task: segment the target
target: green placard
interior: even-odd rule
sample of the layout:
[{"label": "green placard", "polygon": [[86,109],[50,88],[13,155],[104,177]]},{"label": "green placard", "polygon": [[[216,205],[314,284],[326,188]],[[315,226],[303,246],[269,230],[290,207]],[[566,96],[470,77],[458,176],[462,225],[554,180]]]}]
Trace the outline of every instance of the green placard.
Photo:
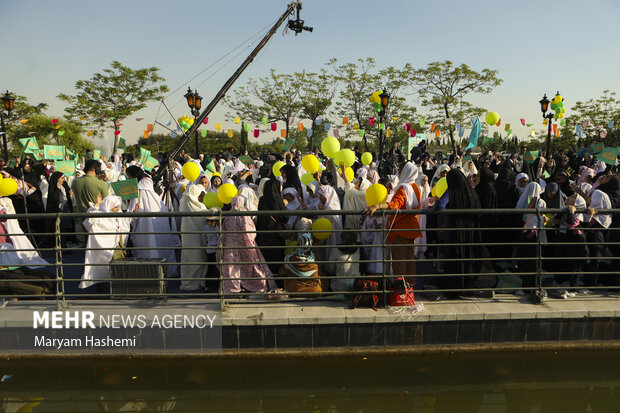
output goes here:
[{"label": "green placard", "polygon": [[140,162],[144,164],[146,161],[151,155],[151,151],[148,150],[143,148],[140,148],[140,154],[141,154],[140,158]]},{"label": "green placard", "polygon": [[71,176],[75,175],[75,170],[76,170],[74,161],[59,161],[55,162],[55,170],[63,173],[67,176]]},{"label": "green placard", "polygon": [[127,200],[134,199],[139,197],[138,186],[138,182],[136,178],[135,178],[114,182],[111,183],[111,187],[116,195],[122,197],[122,200]]},{"label": "green placard", "polygon": [[39,150],[39,149],[36,137],[28,137],[30,138],[25,138],[19,139],[19,143],[24,147],[24,153],[34,153],[34,151]]},{"label": "green placard", "polygon": [[544,170],[543,171],[543,176],[545,179],[550,178],[551,175],[550,175],[548,171]]},{"label": "green placard", "polygon": [[285,142],[282,147],[283,151],[289,151],[292,147],[293,146],[295,141],[293,139],[287,138]]},{"label": "green placard", "polygon": [[238,159],[245,165],[249,165],[254,163],[254,160],[250,157],[246,155],[241,155]]},{"label": "green placard", "polygon": [[536,159],[538,156],[538,151],[528,151],[524,152],[524,161],[529,164],[533,164]]},{"label": "green placard", "polygon": [[43,159],[43,150],[39,149],[35,149],[37,150],[32,150],[31,154],[34,158],[35,160],[39,161]]},{"label": "green placard", "polygon": [[612,147],[607,147],[602,150],[600,154],[597,155],[597,159],[609,165],[615,165],[617,159],[618,153],[618,148]]},{"label": "green placard", "polygon": [[58,160],[64,160],[65,155],[64,150],[65,150],[64,146],[50,145],[44,145],[44,155],[45,159]]},{"label": "green placard", "polygon": [[101,155],[101,151],[99,150],[94,150],[93,153],[93,159],[98,160],[100,159]]},{"label": "green placard", "polygon": [[591,149],[592,147],[592,151],[594,154],[598,154],[602,152],[605,148],[603,143],[595,143],[597,144],[592,144]]},{"label": "green placard", "polygon": [[150,156],[144,161],[143,165],[145,170],[150,171],[155,167],[159,165],[159,164],[158,160]]},{"label": "green placard", "polygon": [[119,138],[119,142],[118,147],[120,149],[126,149],[126,142],[124,138]]}]

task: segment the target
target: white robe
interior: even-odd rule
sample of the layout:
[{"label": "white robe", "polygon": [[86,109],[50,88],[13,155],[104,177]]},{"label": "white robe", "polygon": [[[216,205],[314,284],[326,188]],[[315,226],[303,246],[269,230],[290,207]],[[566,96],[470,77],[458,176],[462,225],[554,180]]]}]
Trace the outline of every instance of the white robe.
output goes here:
[{"label": "white robe", "polygon": [[[48,265],[48,262],[42,259],[20,227],[17,219],[8,219],[4,222],[0,222],[5,228],[8,234],[18,234],[8,236],[13,244],[14,249],[24,249],[29,251],[18,251],[14,254],[10,254],[10,260],[5,260],[4,266],[26,266],[32,268],[38,268],[42,266]],[[0,208],[4,209],[6,214],[16,214],[11,199],[4,197],[0,197]],[[52,267],[46,267],[48,270]]]},{"label": "white robe", "polygon": [[[148,247],[148,249],[134,250],[133,255],[137,258],[143,258],[158,259],[165,258],[168,263],[176,263],[175,250],[171,249],[161,250],[157,248],[164,247],[180,247],[181,245],[178,235],[174,234],[172,229],[176,230],[176,225],[170,226],[175,221],[165,217],[141,217],[133,221],[131,239],[134,247]],[[140,201],[140,212],[168,212],[168,209],[153,188],[153,184],[150,178],[144,178],[138,183],[139,194],[139,198],[131,201],[129,210],[133,211],[137,202]],[[178,276],[178,266],[174,265],[167,265],[167,277],[174,277]],[[133,234],[136,232],[141,232],[144,234]]]},{"label": "white robe", "polygon": [[[345,193],[343,201],[343,210],[356,210],[362,212],[367,206],[365,198],[365,193],[369,186],[370,188],[370,183],[367,179],[363,179],[358,190],[353,183],[346,182],[344,188]],[[345,228],[350,229],[360,228],[360,215],[345,215]]]},{"label": "white robe", "polygon": [[[184,216],[181,222],[181,240],[183,247],[181,254],[181,262],[202,262],[206,264],[183,265],[180,267],[181,279],[181,289],[186,290],[198,290],[203,289],[205,285],[205,281],[195,279],[206,277],[208,268],[206,263],[208,258],[206,249],[202,245],[202,234],[187,234],[186,231],[199,231],[203,229],[206,223],[206,218],[194,216],[190,217]],[[186,190],[181,200],[179,210],[182,212],[192,212],[207,211],[206,206],[198,200],[198,196],[204,191],[203,185],[190,185]]]},{"label": "white robe", "polygon": [[[85,262],[84,273],[79,288],[86,288],[110,278],[110,273],[109,266],[105,265],[99,265],[93,266],[89,264],[108,264],[113,258],[114,250],[118,245],[121,240],[124,242],[130,230],[131,218],[119,218],[107,217],[105,218],[87,218],[83,224],[89,233],[87,244],[87,250],[85,254]],[[86,212],[93,213],[111,212],[105,210],[104,204],[100,207],[92,207]],[[105,248],[105,250],[91,250],[91,248]],[[96,233],[110,233],[107,235]]]}]

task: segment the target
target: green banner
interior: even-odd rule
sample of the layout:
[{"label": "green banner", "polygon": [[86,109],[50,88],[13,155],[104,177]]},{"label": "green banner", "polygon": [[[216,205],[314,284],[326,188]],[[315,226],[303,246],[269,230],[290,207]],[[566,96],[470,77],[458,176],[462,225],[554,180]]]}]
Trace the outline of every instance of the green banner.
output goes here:
[{"label": "green banner", "polygon": [[592,147],[592,151],[594,154],[598,154],[602,152],[605,148],[603,143],[595,143],[597,144],[592,144],[591,149]]},{"label": "green banner", "polygon": [[124,180],[122,181],[112,182],[111,186],[115,194],[120,197],[124,200],[134,199],[139,197],[138,186],[138,182],[136,178]]},{"label": "green banner", "polygon": [[75,175],[76,168],[75,166],[75,162],[73,161],[56,161],[55,164],[55,170],[63,173],[67,176],[71,176]]},{"label": "green banner", "polygon": [[39,150],[39,148],[36,137],[28,137],[30,138],[25,138],[19,139],[19,143],[24,147],[24,153],[32,153],[37,150]]},{"label": "green banner", "polygon": [[39,161],[43,159],[43,150],[39,149],[35,149],[37,150],[31,150],[33,151],[29,153],[34,157],[35,160]]},{"label": "green banner", "polygon": [[45,159],[56,160],[64,160],[65,154],[65,147],[60,145],[44,145],[44,155]]},{"label": "green banner", "polygon": [[536,159],[538,156],[538,151],[526,151],[524,154],[524,161],[529,164],[533,164]]},{"label": "green banner", "polygon": [[601,153],[597,155],[597,159],[609,165],[615,165],[617,159],[618,153],[618,148],[612,147],[606,147],[605,149],[601,151]]},{"label": "green banner", "polygon": [[245,165],[249,165],[254,163],[254,160],[250,157],[246,155],[241,155],[238,159]]},{"label": "green banner", "polygon": [[126,149],[126,142],[124,138],[119,138],[119,142],[118,147],[120,149]]},{"label": "green banner", "polygon": [[93,159],[98,160],[100,159],[101,155],[101,151],[99,150],[94,150],[93,153]]},{"label": "green banner", "polygon": [[145,170],[150,171],[155,167],[159,165],[159,164],[158,160],[150,156],[144,161],[143,165]]},{"label": "green banner", "polygon": [[282,147],[283,151],[288,151],[291,149],[295,142],[293,139],[287,138],[285,142]]},{"label": "green banner", "polygon": [[151,151],[148,150],[143,148],[140,148],[140,154],[141,154],[140,158],[140,162],[144,164],[146,161],[151,155]]}]

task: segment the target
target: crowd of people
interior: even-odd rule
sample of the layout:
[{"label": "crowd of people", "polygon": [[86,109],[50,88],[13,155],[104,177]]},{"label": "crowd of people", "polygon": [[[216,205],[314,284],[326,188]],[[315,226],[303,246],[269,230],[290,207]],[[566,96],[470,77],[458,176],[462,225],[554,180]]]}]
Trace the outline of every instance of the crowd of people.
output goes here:
[{"label": "crowd of people", "polygon": [[[226,151],[193,159],[183,150],[174,165],[176,181],[171,202],[164,202],[163,182],[153,182],[153,171],[146,171],[138,158],[126,153],[96,160],[86,156],[73,177],[54,170],[53,161],[36,162],[28,156],[1,170],[3,179],[14,179],[18,185],[17,193],[0,199],[0,214],[78,212],[204,212],[204,216],[160,217],[95,217],[78,220],[61,218],[61,247],[86,245],[85,265],[80,288],[100,288],[111,276],[107,263],[128,256],[167,261],[167,278],[180,277],[182,291],[240,295],[273,292],[273,298],[331,291],[335,293],[355,290],[357,277],[385,274],[413,287],[430,299],[454,298],[499,288],[500,273],[518,274],[518,289],[531,294],[536,281],[538,248],[542,250],[545,285],[552,297],[563,298],[595,288],[619,288],[618,276],[619,238],[620,215],[601,212],[619,207],[620,186],[619,166],[605,164],[587,151],[540,153],[533,163],[524,161],[525,147],[516,153],[429,153],[424,140],[408,154],[397,145],[365,165],[356,146],[353,178],[345,172],[345,166],[313,150],[321,165],[309,184],[302,183],[304,154],[294,149],[281,154]],[[35,249],[55,246],[55,219],[28,218],[26,214],[22,220],[6,219],[0,222],[1,265],[6,269],[18,267],[35,268],[46,263]],[[204,205],[205,197],[227,183],[236,186],[238,195],[222,207]],[[138,181],[138,197],[127,202],[114,193],[111,183],[134,178]],[[383,185],[389,193],[384,203],[367,205],[366,190],[373,184]],[[312,236],[313,220],[324,217],[332,224],[328,238],[320,240]],[[201,172],[191,183],[183,174],[183,164],[193,161]],[[254,217],[242,214],[219,216],[219,210],[262,211]],[[444,210],[460,210],[449,214],[424,214],[421,210]],[[448,188],[441,194],[433,189],[443,177]],[[543,213],[513,213],[509,210],[539,208]],[[312,210],[330,211],[330,215],[303,214]],[[295,215],[268,212],[302,211]],[[274,172],[275,162],[284,163]],[[438,289],[448,290],[441,294],[431,292]],[[480,209],[496,210],[490,215]]]}]

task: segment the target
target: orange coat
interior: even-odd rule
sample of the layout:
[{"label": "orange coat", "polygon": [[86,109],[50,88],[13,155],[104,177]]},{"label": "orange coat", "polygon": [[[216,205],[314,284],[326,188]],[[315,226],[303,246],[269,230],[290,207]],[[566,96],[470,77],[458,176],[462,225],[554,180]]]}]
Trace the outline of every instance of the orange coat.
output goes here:
[{"label": "orange coat", "polygon": [[[395,243],[396,238],[399,236],[406,239],[414,239],[422,236],[421,231],[398,231],[403,229],[405,230],[420,229],[420,226],[417,215],[404,215],[399,214],[395,215],[391,215],[387,227],[389,231],[388,237],[389,243]],[[390,209],[395,210],[399,210],[406,209],[407,202],[406,193],[402,187],[397,190],[392,199],[388,204]],[[421,205],[421,194],[417,184],[411,184],[418,201],[418,205]]]}]

